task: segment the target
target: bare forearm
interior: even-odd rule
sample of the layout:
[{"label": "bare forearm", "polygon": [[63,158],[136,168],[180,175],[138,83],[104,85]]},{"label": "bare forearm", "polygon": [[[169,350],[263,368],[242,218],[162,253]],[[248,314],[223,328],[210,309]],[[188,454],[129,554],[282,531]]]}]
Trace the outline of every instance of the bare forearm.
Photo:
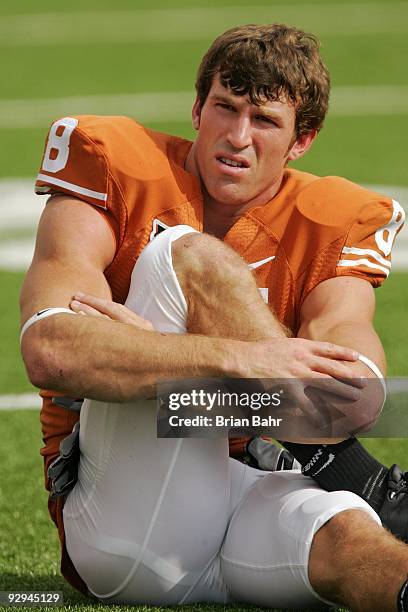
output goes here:
[{"label": "bare forearm", "polygon": [[152,395],[157,381],[181,378],[234,375],[233,341],[207,338],[202,336],[167,334],[139,329],[134,326],[108,320],[77,315],[60,314],[41,321],[31,327],[24,336],[22,346],[23,356],[32,382],[37,386],[63,392],[76,397],[85,397],[107,401],[129,401],[133,399]]},{"label": "bare forearm", "polygon": [[[383,348],[380,340],[373,327],[369,323],[358,321],[344,321],[332,324],[323,322],[315,321],[304,323],[300,328],[298,336],[307,339],[331,342],[354,349],[374,362],[384,375],[386,371],[386,362]],[[372,371],[360,361],[356,361],[351,366],[356,376],[373,377]]]},{"label": "bare forearm", "polygon": [[[380,341],[371,324],[364,322],[343,322],[330,326],[317,322],[302,326],[298,334],[305,338],[334,342],[354,349],[371,360],[380,370],[384,375],[386,368],[384,352]],[[364,431],[369,430],[379,417],[384,399],[384,394],[382,385],[372,370],[360,360],[349,365],[355,376],[370,379],[361,393],[361,398],[344,410],[344,414],[348,414],[349,426],[342,424],[343,431]],[[335,441],[339,441],[345,437],[341,436]]]}]

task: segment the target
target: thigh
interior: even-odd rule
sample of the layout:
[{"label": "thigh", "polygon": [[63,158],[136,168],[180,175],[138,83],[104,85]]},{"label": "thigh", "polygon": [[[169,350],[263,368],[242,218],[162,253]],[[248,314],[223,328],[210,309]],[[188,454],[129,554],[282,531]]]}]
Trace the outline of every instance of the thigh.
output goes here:
[{"label": "thigh", "polygon": [[[80,435],[81,457],[78,484],[68,498],[64,510],[64,523],[68,551],[78,571],[93,593],[104,600],[162,604],[178,603],[186,596],[217,557],[230,515],[230,471],[227,440],[188,440],[156,439],[156,407],[154,402],[137,402],[130,404],[120,404],[86,401],[82,409]],[[159,331],[185,332],[187,306],[172,265],[171,246],[173,241],[196,230],[188,226],[176,226],[160,234],[144,249],[133,271],[127,306],[150,321]],[[221,593],[207,592],[209,599],[222,597]]]},{"label": "thigh", "polygon": [[126,306],[141,316],[149,320],[157,330],[176,333],[186,333],[187,304],[173,266],[172,253],[172,243],[179,238],[187,234],[197,232],[192,227],[184,225],[179,225],[167,229],[154,238],[142,252],[133,270],[129,292],[126,302]]},{"label": "thigh", "polygon": [[[231,513],[231,474],[226,440],[177,439],[156,439],[155,402],[139,402],[121,405],[87,401],[81,414],[81,459],[78,483],[67,499],[64,510],[64,522],[68,552],[82,578],[96,596],[107,601],[153,604],[175,604],[183,600],[218,556]],[[222,594],[208,589],[206,599],[219,600]]]},{"label": "thigh", "polygon": [[323,491],[309,478],[296,471],[270,473],[256,482],[233,515],[221,553],[221,570],[232,601],[241,601],[264,606],[281,608],[324,607],[329,604],[315,593],[308,580],[308,564],[311,545],[315,533],[334,515],[345,510],[356,508],[364,509],[379,523],[378,516],[362,499],[352,493],[343,491],[329,492]]}]

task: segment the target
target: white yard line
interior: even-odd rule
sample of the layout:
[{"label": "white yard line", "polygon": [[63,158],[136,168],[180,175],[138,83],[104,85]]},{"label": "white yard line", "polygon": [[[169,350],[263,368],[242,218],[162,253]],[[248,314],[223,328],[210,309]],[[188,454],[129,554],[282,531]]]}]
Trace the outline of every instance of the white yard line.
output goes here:
[{"label": "white yard line", "polygon": [[26,271],[30,264],[33,256],[35,239],[34,236],[26,239],[0,241],[0,269],[12,271]]},{"label": "white yard line", "polygon": [[91,114],[116,115],[130,115],[143,122],[152,121],[189,121],[194,95],[192,91],[180,91],[176,92],[163,92],[105,95],[98,95],[60,98],[0,100],[0,128],[27,128],[47,126],[50,122],[56,118],[68,115]]},{"label": "white yard line", "polygon": [[408,114],[408,85],[402,85],[398,86],[390,85],[371,85],[369,86],[344,86],[334,87],[331,92],[330,101],[330,112],[329,117],[338,116],[350,116],[385,115]]},{"label": "white yard line", "polygon": [[[25,409],[40,410],[42,401],[38,393],[25,393],[23,394],[14,394],[0,395],[0,412],[6,410],[20,410]],[[401,378],[394,378],[387,380],[387,385],[388,395],[404,394],[408,394],[408,378]]]},{"label": "white yard line", "polygon": [[[76,96],[60,98],[43,98],[0,100],[0,129],[7,129],[45,127],[58,117],[83,114],[123,115],[133,116],[141,122],[168,121],[182,122],[189,121],[194,95],[193,91],[179,91],[177,92],[158,92],[108,95]],[[408,114],[408,85],[378,85],[374,86],[339,86],[332,89],[330,109],[330,117],[355,116]]]},{"label": "white yard line", "polygon": [[0,21],[0,46],[48,46],[107,43],[186,41],[207,39],[239,23],[257,23],[286,22],[321,35],[330,35],[395,34],[408,32],[408,6],[406,2],[369,3],[350,2],[333,4],[293,3],[265,6],[204,7],[198,8],[123,10],[111,11],[84,11],[1,16]]},{"label": "white yard line", "polygon": [[41,399],[38,393],[25,393],[23,394],[16,394],[0,395],[0,410],[6,410],[13,409],[11,410],[22,409],[33,409],[38,410],[41,406]]},{"label": "white yard line", "polygon": [[[12,179],[0,180],[0,230],[5,231],[0,239],[0,269],[5,269],[18,271],[27,269],[31,261],[34,249],[35,235],[35,229],[48,196],[36,196],[33,191],[34,178],[32,179]],[[393,269],[408,269],[408,223],[399,235],[393,253]],[[371,189],[390,196],[399,201],[404,208],[408,210],[408,187],[396,186],[370,185]],[[21,237],[12,236],[13,231],[22,231],[28,234]],[[7,232],[10,232],[10,238],[7,237]]]}]

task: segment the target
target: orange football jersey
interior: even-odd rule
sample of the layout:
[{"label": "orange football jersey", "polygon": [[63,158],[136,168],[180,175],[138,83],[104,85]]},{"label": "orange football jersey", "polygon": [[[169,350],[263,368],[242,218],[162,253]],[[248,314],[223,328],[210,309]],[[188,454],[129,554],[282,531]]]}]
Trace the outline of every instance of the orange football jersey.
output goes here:
[{"label": "orange football jersey", "polygon": [[[287,168],[280,190],[270,202],[245,213],[223,238],[255,269],[260,288],[281,321],[297,333],[300,307],[307,294],[321,281],[338,275],[356,275],[366,279],[374,286],[378,286],[389,274],[393,241],[404,220],[404,211],[397,202],[338,177],[320,177]],[[152,131],[125,117],[108,117],[84,116],[59,120],[51,127],[42,166],[35,185],[38,193],[64,192],[95,206],[105,215],[116,238],[116,256],[105,273],[116,301],[124,302],[128,291],[131,272],[138,255],[154,234],[162,228],[182,223],[203,231],[203,204],[198,180],[184,170],[184,163],[192,143],[183,139]]]},{"label": "orange football jersey", "polygon": [[[395,236],[403,224],[405,211],[392,199],[370,191],[339,177],[320,177],[286,168],[280,189],[270,202],[245,213],[226,234],[224,240],[242,256],[254,270],[261,293],[281,322],[296,334],[300,324],[300,309],[305,298],[321,281],[341,275],[353,275],[368,280],[374,287],[379,286],[388,275],[391,267],[391,252]],[[159,230],[178,224],[187,224],[203,232],[203,202],[198,179],[184,170],[184,164],[192,143],[183,139],[152,131],[125,117],[80,116],[62,118],[51,126],[41,169],[36,182],[36,193],[66,193],[97,207],[109,223],[116,240],[116,255],[105,273],[115,301],[124,302],[128,292],[132,270],[141,251]],[[60,440],[71,431],[77,415],[57,408],[45,399],[41,416],[45,446],[42,450],[47,467],[57,454]],[[68,567],[69,560],[64,549],[63,574],[79,588],[83,586],[72,567]],[[50,504],[50,511],[57,524],[63,543],[62,503]]]}]

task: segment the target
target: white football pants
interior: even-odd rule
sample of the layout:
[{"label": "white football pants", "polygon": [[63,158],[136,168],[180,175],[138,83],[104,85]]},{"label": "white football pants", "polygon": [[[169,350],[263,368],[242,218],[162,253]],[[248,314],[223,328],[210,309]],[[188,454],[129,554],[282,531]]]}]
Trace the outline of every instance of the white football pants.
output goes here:
[{"label": "white football pants", "polygon": [[[166,605],[197,602],[245,602],[271,607],[299,608],[306,607],[325,608],[328,603],[315,593],[308,579],[308,561],[313,535],[336,513],[353,508],[362,509],[379,524],[379,519],[369,505],[351,492],[324,492],[310,479],[295,471],[271,473],[254,469],[228,458],[228,439],[156,439],[156,406],[154,400],[121,404],[87,401],[82,407],[80,436],[81,456],[78,484],[69,495],[64,508],[64,519],[67,548],[74,565],[92,593],[105,602],[156,605]],[[187,306],[172,265],[171,242],[194,229],[187,226],[177,226],[158,235],[145,249],[134,268],[127,306],[153,323],[157,330],[185,333]]]}]

